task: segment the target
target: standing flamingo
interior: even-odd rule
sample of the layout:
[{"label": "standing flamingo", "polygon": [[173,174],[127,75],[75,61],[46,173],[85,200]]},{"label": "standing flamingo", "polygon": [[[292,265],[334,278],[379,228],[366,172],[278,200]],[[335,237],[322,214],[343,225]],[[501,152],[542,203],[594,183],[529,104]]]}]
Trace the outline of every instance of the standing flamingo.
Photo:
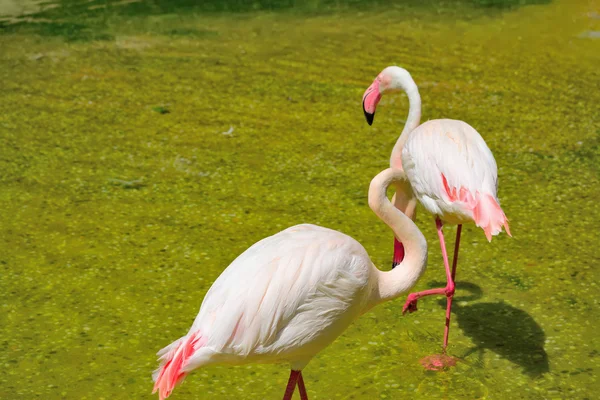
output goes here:
[{"label": "standing flamingo", "polygon": [[232,364],[289,362],[291,371],[283,400],[290,400],[297,384],[302,399],[306,400],[307,396],[301,371],[316,354],[327,346],[347,328],[354,320],[377,304],[397,297],[411,288],[425,271],[427,258],[427,245],[423,235],[412,221],[393,206],[386,196],[386,189],[391,184],[400,184],[407,179],[403,171],[389,168],[379,173],[371,182],[368,197],[370,207],[393,231],[406,247],[406,256],[398,269],[386,272],[378,270],[371,261],[365,249],[355,240],[340,232],[309,224],[294,226],[256,243],[235,259],[216,280],[204,298],[198,315],[188,333],[159,352],[161,365],[154,373],[154,392],[158,391],[161,400],[169,396],[175,386],[192,370],[212,364]]},{"label": "standing flamingo", "polygon": [[[455,287],[454,281],[456,272],[462,223],[473,222],[483,229],[489,241],[504,228],[510,236],[507,218],[501,208],[497,196],[497,166],[492,153],[479,133],[464,121],[445,119],[431,120],[419,125],[421,114],[421,100],[417,86],[408,71],[395,65],[383,70],[365,92],[363,96],[363,110],[368,123],[372,124],[377,105],[383,94],[404,91],[409,99],[409,114],[402,132],[393,149],[390,161],[391,167],[404,170],[409,180],[398,184],[393,204],[414,221],[416,214],[416,198],[435,218],[448,283],[445,288],[428,290],[409,294],[402,313],[417,311],[417,299],[425,296],[442,294],[447,297],[446,321],[443,345],[444,354],[447,347],[452,303]],[[450,269],[442,229],[443,223],[458,224],[454,252],[452,271]],[[401,238],[395,238],[393,268],[404,258],[404,249]]]}]

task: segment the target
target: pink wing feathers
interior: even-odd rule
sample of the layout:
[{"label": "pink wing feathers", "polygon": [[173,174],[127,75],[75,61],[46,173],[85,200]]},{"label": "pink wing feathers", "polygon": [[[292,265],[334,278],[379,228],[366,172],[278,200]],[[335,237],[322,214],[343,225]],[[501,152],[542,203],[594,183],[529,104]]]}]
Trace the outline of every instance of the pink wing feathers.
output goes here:
[{"label": "pink wing feathers", "polygon": [[473,221],[484,230],[488,240],[501,231],[503,226],[510,236],[508,221],[499,204],[497,196],[497,167],[494,157],[483,139],[474,128],[462,121],[444,119],[428,121],[412,131],[402,152],[402,163],[417,197],[427,210],[447,222],[458,223]]}]

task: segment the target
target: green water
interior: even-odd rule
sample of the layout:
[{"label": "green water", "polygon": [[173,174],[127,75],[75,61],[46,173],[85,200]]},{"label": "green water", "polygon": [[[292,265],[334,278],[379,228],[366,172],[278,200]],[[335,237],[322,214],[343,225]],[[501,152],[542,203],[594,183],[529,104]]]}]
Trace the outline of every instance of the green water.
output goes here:
[{"label": "green water", "polygon": [[[360,240],[379,267],[387,269],[392,257],[392,233],[370,212],[365,199],[370,178],[385,167],[409,106],[404,95],[383,98],[373,128],[365,123],[360,103],[362,92],[383,67],[396,63],[411,70],[423,97],[423,120],[446,117],[466,120],[484,136],[499,165],[500,200],[511,222],[512,239],[503,234],[488,243],[479,228],[464,227],[449,353],[464,360],[447,372],[426,372],[417,361],[440,350],[445,313],[437,298],[421,299],[417,313],[402,317],[403,298],[381,306],[362,317],[345,334],[313,360],[304,372],[310,399],[594,399],[600,389],[599,242],[600,38],[600,5],[594,1],[512,2],[503,8],[500,1],[393,2],[386,8],[375,2],[297,2],[280,3],[206,2],[195,8],[190,1],[62,2],[55,8],[30,2],[27,17],[12,9],[0,25],[0,356],[0,399],[150,399],[156,351],[186,333],[211,282],[241,252],[256,241],[293,224],[308,222],[338,229]],[[174,393],[172,399],[280,399],[289,372],[284,364],[241,367],[212,367],[194,372]],[[421,209],[418,221],[430,244],[429,268],[416,289],[430,288],[445,278],[433,222]],[[207,13],[211,4],[227,4],[217,13]],[[455,228],[447,228],[447,237],[452,242]]]}]

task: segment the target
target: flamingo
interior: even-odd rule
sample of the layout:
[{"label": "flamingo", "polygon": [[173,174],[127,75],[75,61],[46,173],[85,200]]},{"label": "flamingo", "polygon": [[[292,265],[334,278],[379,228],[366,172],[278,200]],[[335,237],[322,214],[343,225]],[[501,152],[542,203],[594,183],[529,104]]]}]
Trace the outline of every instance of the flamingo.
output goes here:
[{"label": "flamingo", "polygon": [[[473,223],[482,228],[489,241],[504,228],[510,237],[508,220],[500,206],[497,196],[497,165],[492,153],[479,133],[467,123],[459,120],[443,119],[430,120],[420,125],[421,111],[421,100],[417,86],[408,71],[398,66],[391,66],[384,69],[363,94],[363,110],[368,124],[372,125],[377,105],[383,94],[405,91],[409,100],[409,112],[404,128],[393,149],[390,160],[390,167],[404,170],[408,179],[397,185],[393,205],[414,221],[416,217],[416,199],[420,202],[428,212],[434,215],[443,258],[447,282],[446,287],[409,294],[402,313],[417,311],[417,299],[431,295],[445,295],[447,299],[446,320],[443,343],[443,353],[445,354],[448,343],[452,302],[455,289],[455,280],[462,223]],[[457,224],[452,270],[450,270],[442,228],[444,224]],[[392,268],[401,262],[404,256],[404,246],[399,237],[394,239],[394,255]]]},{"label": "flamingo", "polygon": [[400,184],[407,179],[404,172],[390,168],[379,173],[371,182],[368,194],[369,207],[387,224],[406,247],[406,256],[398,269],[382,272],[374,266],[363,246],[352,238],[340,232],[315,225],[305,224],[291,227],[256,243],[235,259],[215,281],[204,298],[197,317],[187,334],[158,352],[160,365],[153,375],[155,383],[153,393],[158,391],[160,400],[168,397],[174,388],[192,370],[214,364],[231,364],[289,362],[291,370],[283,400],[290,400],[297,384],[302,400],[308,399],[301,371],[317,353],[326,347],[357,318],[379,303],[394,299],[413,287],[426,268],[427,256],[427,245],[424,237],[413,221],[393,206],[386,196],[386,188],[392,184]]}]

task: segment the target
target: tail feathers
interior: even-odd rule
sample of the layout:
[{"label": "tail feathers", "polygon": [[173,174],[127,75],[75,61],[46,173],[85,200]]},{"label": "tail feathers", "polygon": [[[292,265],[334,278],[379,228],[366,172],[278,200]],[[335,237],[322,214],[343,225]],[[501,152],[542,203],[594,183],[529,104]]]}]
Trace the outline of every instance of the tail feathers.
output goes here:
[{"label": "tail feathers", "polygon": [[503,227],[508,235],[512,236],[509,229],[508,220],[494,196],[487,194],[483,194],[477,193],[476,198],[476,204],[473,210],[473,214],[476,225],[484,230],[487,240],[491,241],[493,235],[496,235],[501,232]]},{"label": "tail feathers", "polygon": [[187,374],[183,369],[188,359],[193,355],[195,351],[206,343],[206,339],[202,337],[200,332],[189,334],[173,343],[158,353],[160,357],[161,365],[153,374],[153,378],[155,382],[152,394],[158,391],[160,400],[166,399],[171,393],[175,386],[183,380]]}]

